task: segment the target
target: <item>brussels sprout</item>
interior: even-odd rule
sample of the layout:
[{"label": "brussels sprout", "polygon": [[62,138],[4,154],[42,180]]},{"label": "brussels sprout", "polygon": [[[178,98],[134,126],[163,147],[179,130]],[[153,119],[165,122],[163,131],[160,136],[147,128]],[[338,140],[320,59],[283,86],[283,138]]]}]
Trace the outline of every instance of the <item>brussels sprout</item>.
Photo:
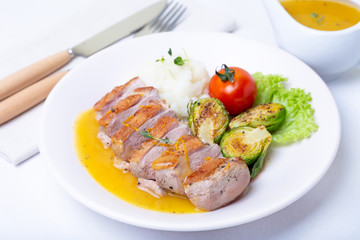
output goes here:
[{"label": "brussels sprout", "polygon": [[264,126],[261,126],[256,128],[250,127],[236,127],[225,133],[221,140],[220,145],[223,155],[230,158],[235,157],[241,157],[246,163],[249,167],[251,173],[251,177],[254,177],[261,171],[266,153],[271,141],[271,135]]},{"label": "brussels sprout", "polygon": [[252,127],[265,126],[269,132],[275,131],[281,124],[284,120],[286,116],[286,112],[285,108],[282,104],[274,103],[266,103],[268,104],[263,104],[253,107],[249,109],[232,119],[229,125],[231,128],[243,126],[250,126]]},{"label": "brussels sprout", "polygon": [[228,114],[223,105],[221,101],[215,98],[204,98],[196,101],[194,103],[190,102],[188,105],[188,111],[189,115],[188,120],[188,125],[190,128],[193,135],[198,137],[205,143],[218,143],[223,135],[227,128],[229,123],[229,119]]}]

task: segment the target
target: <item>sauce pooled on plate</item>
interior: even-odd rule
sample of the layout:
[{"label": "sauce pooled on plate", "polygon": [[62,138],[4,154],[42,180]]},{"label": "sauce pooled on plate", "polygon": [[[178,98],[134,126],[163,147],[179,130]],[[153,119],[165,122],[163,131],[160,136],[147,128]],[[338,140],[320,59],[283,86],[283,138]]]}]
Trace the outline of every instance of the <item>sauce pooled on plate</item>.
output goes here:
[{"label": "sauce pooled on plate", "polygon": [[158,199],[145,192],[138,189],[137,186],[137,178],[133,176],[130,172],[124,174],[122,170],[116,168],[113,166],[114,154],[111,148],[105,150],[101,142],[97,137],[99,126],[95,118],[95,111],[92,109],[81,114],[75,123],[74,129],[75,131],[75,145],[78,157],[91,176],[104,188],[121,199],[135,206],[147,209],[164,212],[173,213],[192,213],[205,212],[202,210],[197,209],[185,196],[179,196],[167,194],[165,196]]}]

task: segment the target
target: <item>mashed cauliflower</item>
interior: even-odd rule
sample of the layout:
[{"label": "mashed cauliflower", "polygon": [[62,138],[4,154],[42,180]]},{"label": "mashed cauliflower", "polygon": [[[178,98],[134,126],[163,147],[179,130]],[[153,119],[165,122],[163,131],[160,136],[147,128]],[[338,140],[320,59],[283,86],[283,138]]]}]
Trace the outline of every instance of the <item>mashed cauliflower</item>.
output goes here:
[{"label": "mashed cauliflower", "polygon": [[[197,60],[187,57],[185,53],[182,54],[172,53],[155,60],[147,63],[140,71],[139,76],[145,83],[148,86],[153,86],[159,90],[160,95],[171,107],[178,115],[179,118],[187,118],[187,104],[191,98],[197,98],[206,93],[209,81],[209,76],[203,64]],[[174,59],[180,56],[184,60],[184,64],[180,66],[174,63]]]}]

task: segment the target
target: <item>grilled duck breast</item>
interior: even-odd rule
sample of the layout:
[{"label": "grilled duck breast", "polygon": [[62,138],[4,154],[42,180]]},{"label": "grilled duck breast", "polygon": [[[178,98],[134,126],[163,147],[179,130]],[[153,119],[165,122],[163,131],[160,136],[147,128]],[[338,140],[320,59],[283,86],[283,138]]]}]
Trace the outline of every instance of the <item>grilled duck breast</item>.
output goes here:
[{"label": "grilled duck breast", "polygon": [[134,78],[125,84],[116,87],[97,102],[94,107],[99,125],[99,131],[98,138],[102,141],[105,148],[111,147],[115,154],[114,166],[129,171],[138,178],[138,188],[156,197],[162,197],[166,191],[186,195],[196,207],[208,210],[213,210],[228,204],[239,196],[250,182],[250,174],[246,164],[240,158],[223,158],[220,147],[215,144],[209,145],[204,143],[198,138],[190,135],[190,130],[186,124],[177,118],[176,114],[160,96],[158,90],[152,87],[146,87],[140,78]]}]

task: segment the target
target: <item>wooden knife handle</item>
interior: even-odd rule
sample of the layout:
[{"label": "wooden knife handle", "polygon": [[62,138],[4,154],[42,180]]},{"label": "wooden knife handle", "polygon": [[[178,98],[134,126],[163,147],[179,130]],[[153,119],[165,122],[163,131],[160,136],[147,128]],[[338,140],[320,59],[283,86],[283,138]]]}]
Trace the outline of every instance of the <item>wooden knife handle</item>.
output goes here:
[{"label": "wooden knife handle", "polygon": [[4,99],[9,96],[23,89],[46,76],[55,71],[69,62],[74,55],[68,50],[64,50],[44,59],[32,64],[21,70],[1,80],[0,81],[0,100]]},{"label": "wooden knife handle", "polygon": [[68,72],[66,71],[60,71],[49,76],[33,84],[27,88],[22,90],[0,102],[0,125],[8,121],[41,102],[46,99],[48,95],[57,82]]}]

